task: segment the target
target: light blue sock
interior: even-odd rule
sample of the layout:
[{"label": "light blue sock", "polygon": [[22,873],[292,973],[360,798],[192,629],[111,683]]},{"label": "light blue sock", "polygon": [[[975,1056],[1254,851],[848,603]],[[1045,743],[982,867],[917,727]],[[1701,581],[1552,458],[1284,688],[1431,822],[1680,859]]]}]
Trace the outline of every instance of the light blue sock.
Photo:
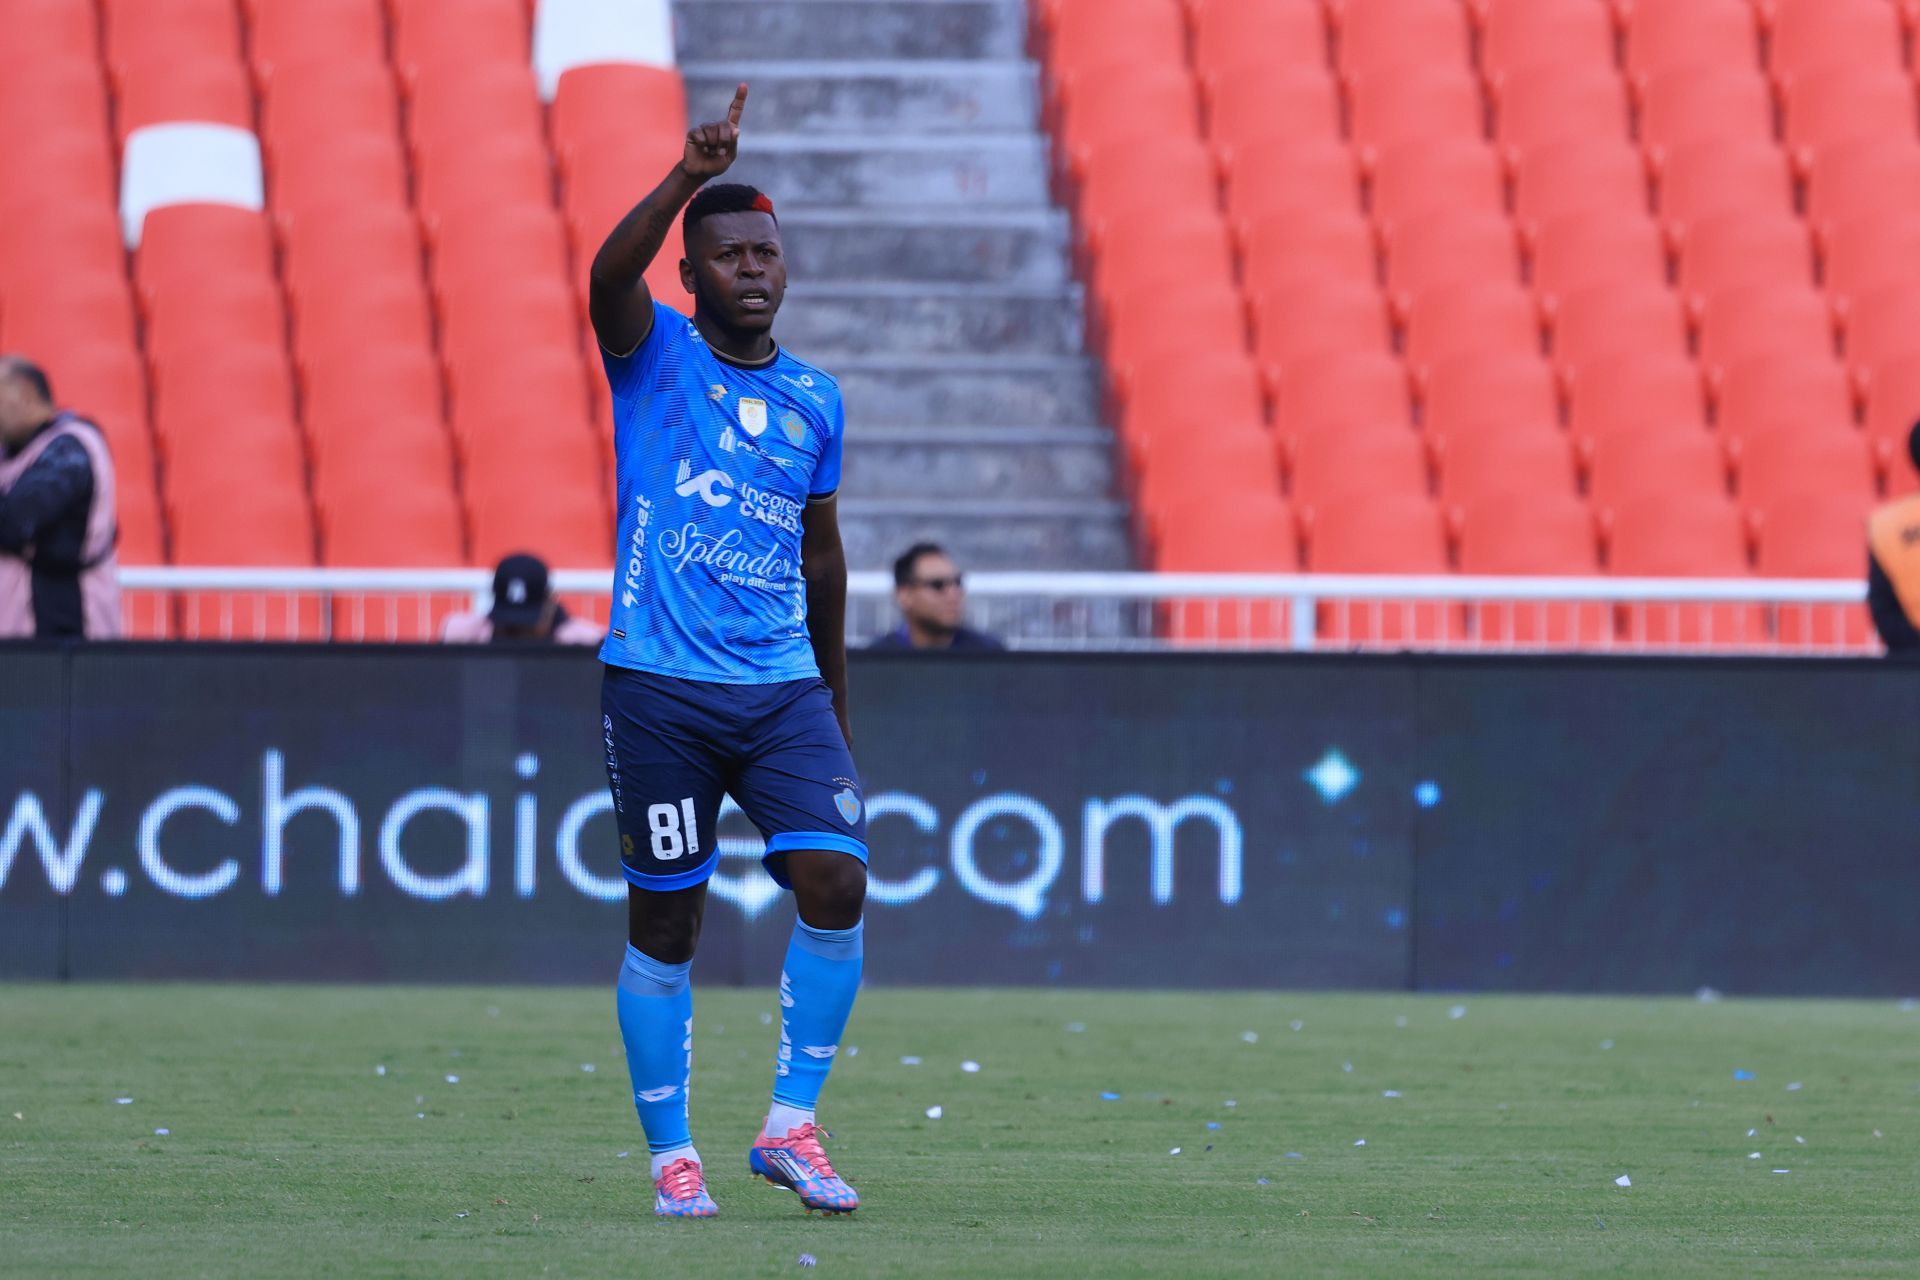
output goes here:
[{"label": "light blue sock", "polygon": [[617,1010],[637,1112],[651,1151],[656,1155],[689,1147],[688,1096],[691,1066],[692,998],[689,979],[690,963],[665,964],[628,945],[618,982]]},{"label": "light blue sock", "polygon": [[791,1125],[780,1123],[798,1113],[810,1118],[830,1069],[858,992],[863,968],[863,921],[846,930],[821,930],[796,920],[781,978],[780,992],[782,1008],[781,1039],[773,1091],[774,1109],[768,1132],[780,1137]]}]

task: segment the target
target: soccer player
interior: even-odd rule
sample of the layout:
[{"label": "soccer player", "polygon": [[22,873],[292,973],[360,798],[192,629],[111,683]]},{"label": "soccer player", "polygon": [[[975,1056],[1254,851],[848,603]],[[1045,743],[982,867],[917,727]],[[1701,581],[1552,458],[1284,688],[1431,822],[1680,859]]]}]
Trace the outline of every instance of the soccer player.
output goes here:
[{"label": "soccer player", "polygon": [[[765,868],[796,896],[798,915],[780,981],[782,1020],[771,1107],[747,1158],[752,1173],[796,1192],[808,1211],[851,1212],[859,1200],[824,1154],[814,1110],[860,985],[867,852],[863,795],[850,752],[844,636],[846,568],[836,509],[845,422],[837,382],[782,350],[770,335],[788,278],[772,201],[750,186],[710,183],[734,163],[748,87],[740,84],[725,120],[691,129],[679,164],[613,229],[591,265],[590,313],[613,397],[619,515],[611,630],[603,647],[602,740],[629,887],[629,940],[616,999],[637,1111],[651,1152],[658,1215],[708,1218],[716,1213],[687,1124],[693,1018],[689,976],[718,849],[715,831],[723,793],[730,793],[766,839]],[[685,208],[680,281],[693,297],[692,320],[652,299],[642,277]]]}]

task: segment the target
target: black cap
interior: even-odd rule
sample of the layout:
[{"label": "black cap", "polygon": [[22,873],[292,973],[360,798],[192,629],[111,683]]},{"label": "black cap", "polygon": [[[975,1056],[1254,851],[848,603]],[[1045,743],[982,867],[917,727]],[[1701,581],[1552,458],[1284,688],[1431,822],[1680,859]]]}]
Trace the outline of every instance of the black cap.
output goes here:
[{"label": "black cap", "polygon": [[494,602],[489,617],[496,626],[525,627],[538,622],[549,598],[550,588],[548,567],[542,560],[531,554],[519,553],[503,558],[496,568],[493,585]]}]

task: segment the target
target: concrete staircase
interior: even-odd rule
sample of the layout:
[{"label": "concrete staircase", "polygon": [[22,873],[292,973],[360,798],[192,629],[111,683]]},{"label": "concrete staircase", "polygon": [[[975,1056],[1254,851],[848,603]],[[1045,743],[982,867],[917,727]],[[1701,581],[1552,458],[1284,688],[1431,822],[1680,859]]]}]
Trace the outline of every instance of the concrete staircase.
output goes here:
[{"label": "concrete staircase", "polygon": [[675,0],[678,48],[694,120],[718,117],[739,80],[753,86],[741,158],[730,175],[765,188],[779,206],[793,284],[776,331],[783,344],[841,378],[850,414],[842,520],[854,568],[879,568],[921,536],[946,543],[967,568],[1130,568],[1133,553],[1123,503],[1117,501],[1111,437],[1101,421],[1096,365],[1084,354],[1080,292],[1068,269],[1068,220],[1050,201],[1048,143],[1038,127],[1037,71],[1025,56],[1026,15],[1023,0]]}]

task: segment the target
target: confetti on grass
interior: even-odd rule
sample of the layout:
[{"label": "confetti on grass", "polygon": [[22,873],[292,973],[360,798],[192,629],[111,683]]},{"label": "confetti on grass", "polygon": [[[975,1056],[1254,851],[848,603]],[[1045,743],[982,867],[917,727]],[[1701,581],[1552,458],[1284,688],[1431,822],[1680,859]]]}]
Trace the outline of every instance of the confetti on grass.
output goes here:
[{"label": "confetti on grass", "polygon": [[453,1074],[449,1074],[445,1076],[445,1082],[451,1085],[460,1083],[460,1076]]},{"label": "confetti on grass", "polygon": [[961,1069],[964,1073],[973,1074],[981,1071],[981,1065],[978,1061],[968,1060],[962,1062]]},{"label": "confetti on grass", "polygon": [[1617,1177],[1614,1181],[1616,1186],[1624,1188],[1628,1188],[1632,1186],[1630,1176],[1624,1174]]},{"label": "confetti on grass", "polygon": [[936,1120],[942,1118],[943,1114],[943,1107],[939,1105],[935,1105],[927,1108],[925,1114],[928,1119]]},{"label": "confetti on grass", "polygon": [[376,1076],[383,1077],[387,1074],[387,1067],[383,1064],[377,1064],[375,1070]]},{"label": "confetti on grass", "polygon": [[1103,1101],[1113,1102],[1121,1100],[1122,1095],[1116,1092],[1108,1091],[1104,1091],[1099,1095]]},{"label": "confetti on grass", "polygon": [[1733,1078],[1737,1081],[1751,1081],[1757,1077],[1753,1071],[1745,1069],[1736,1069],[1733,1073]]},{"label": "confetti on grass", "polygon": [[803,1268],[813,1268],[817,1266],[817,1259],[812,1254],[800,1254],[796,1263]]},{"label": "confetti on grass", "polygon": [[900,1059],[901,1065],[906,1066],[913,1067],[921,1065],[922,1060],[919,1056],[907,1055]]},{"label": "confetti on grass", "polygon": [[130,1097],[119,1097],[114,1100],[117,1105],[129,1105],[133,1103],[134,1099]]}]

